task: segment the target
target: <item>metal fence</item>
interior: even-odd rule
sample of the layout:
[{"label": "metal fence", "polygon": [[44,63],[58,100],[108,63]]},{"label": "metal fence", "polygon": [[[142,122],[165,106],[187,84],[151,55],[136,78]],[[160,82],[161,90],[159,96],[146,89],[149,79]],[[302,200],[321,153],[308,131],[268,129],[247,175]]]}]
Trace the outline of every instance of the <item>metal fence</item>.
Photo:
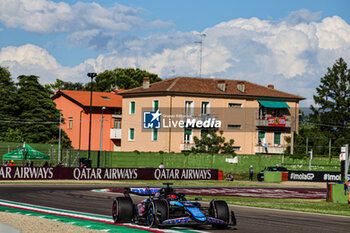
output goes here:
[{"label": "metal fence", "polygon": [[[80,158],[88,158],[88,151],[81,151],[74,149],[67,149],[63,148],[59,154],[58,148],[49,145],[45,148],[34,148],[45,154],[49,155],[51,159],[49,160],[45,160],[25,161],[24,165],[22,160],[16,160],[14,161],[17,166],[25,165],[26,164],[32,162],[34,163],[34,166],[43,166],[45,162],[48,162],[50,166],[55,166],[60,162],[66,167],[78,167]],[[99,167],[111,167],[111,152],[104,151],[100,152],[96,151],[91,151],[90,158],[92,161],[92,166],[97,168],[98,162],[99,157]],[[2,157],[3,155],[15,150],[19,148],[19,146],[8,145],[10,146],[0,146],[0,158],[4,164]]]}]

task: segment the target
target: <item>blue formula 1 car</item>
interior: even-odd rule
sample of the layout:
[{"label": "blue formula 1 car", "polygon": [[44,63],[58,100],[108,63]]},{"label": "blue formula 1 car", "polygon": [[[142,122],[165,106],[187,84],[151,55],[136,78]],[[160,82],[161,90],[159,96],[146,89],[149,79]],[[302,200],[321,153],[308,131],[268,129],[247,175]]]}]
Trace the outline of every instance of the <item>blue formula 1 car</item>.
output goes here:
[{"label": "blue formula 1 car", "polygon": [[[173,188],[170,187],[171,183],[165,183],[166,187],[160,188],[125,188],[124,197],[116,197],[113,203],[112,210],[112,216],[115,223],[132,223],[154,227],[163,228],[175,226],[188,226],[211,225],[215,228],[222,229],[227,227],[230,225],[236,225],[236,221],[233,210],[230,213],[227,203],[224,201],[214,199],[210,203],[209,207],[204,207],[198,202],[201,198],[196,198],[195,201],[187,201],[184,193],[175,192]],[[130,194],[141,196],[148,196],[148,198],[135,205],[130,196]]]}]

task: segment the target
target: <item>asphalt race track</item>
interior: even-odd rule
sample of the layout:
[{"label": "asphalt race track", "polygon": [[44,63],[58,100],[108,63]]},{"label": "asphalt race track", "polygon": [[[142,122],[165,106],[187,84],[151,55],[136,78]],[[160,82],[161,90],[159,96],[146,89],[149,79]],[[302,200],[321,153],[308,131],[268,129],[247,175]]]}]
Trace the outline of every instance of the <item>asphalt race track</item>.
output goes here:
[{"label": "asphalt race track", "polygon": [[[112,202],[115,196],[120,194],[93,192],[89,191],[95,189],[116,188],[115,186],[97,185],[26,185],[0,185],[0,199],[31,204],[56,208],[77,211],[110,216]],[[294,232],[349,232],[350,226],[350,217],[343,217],[303,213],[255,208],[234,206],[230,208],[235,211],[235,213],[238,225],[224,230],[215,230],[210,227],[201,228],[197,229],[209,232],[281,232],[285,233]]]},{"label": "asphalt race track", "polygon": [[[178,192],[182,192],[188,195],[211,196],[217,196],[215,195],[223,196],[246,197],[273,198],[280,199],[294,198],[303,199],[326,199],[326,189],[304,188],[269,188],[247,187],[219,187],[197,188],[192,187],[190,188],[179,188],[175,190]],[[123,193],[124,189],[122,187],[114,189],[110,189],[107,191],[118,193]]]}]

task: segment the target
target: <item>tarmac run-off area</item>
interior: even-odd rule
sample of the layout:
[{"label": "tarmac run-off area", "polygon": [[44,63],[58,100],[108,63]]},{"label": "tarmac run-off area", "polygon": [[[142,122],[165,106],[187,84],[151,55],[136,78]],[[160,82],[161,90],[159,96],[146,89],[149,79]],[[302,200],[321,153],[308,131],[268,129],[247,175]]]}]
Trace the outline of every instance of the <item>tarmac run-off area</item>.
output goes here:
[{"label": "tarmac run-off area", "polygon": [[[217,196],[223,196],[246,197],[267,198],[288,199],[292,198],[303,199],[326,199],[326,189],[316,188],[268,188],[246,187],[215,187],[201,188],[193,187],[189,188],[185,187],[174,187],[175,191],[184,193],[187,195]],[[99,191],[119,193],[123,193],[125,189],[121,188],[117,188],[115,189],[104,189]]]}]

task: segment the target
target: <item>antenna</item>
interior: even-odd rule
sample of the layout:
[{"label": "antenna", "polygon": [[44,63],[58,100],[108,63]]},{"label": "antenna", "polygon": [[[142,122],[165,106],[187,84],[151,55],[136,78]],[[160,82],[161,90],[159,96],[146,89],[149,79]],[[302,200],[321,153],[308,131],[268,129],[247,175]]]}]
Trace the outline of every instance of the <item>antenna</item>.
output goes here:
[{"label": "antenna", "polygon": [[199,77],[201,77],[202,63],[202,59],[203,43],[203,38],[207,37],[205,36],[207,35],[203,33],[198,35],[200,37],[200,41],[196,42],[194,42],[200,44],[200,66],[199,73]]},{"label": "antenna", "polygon": [[173,74],[173,76],[175,76],[176,70],[175,71],[175,66],[172,66],[172,70],[171,70]]}]

